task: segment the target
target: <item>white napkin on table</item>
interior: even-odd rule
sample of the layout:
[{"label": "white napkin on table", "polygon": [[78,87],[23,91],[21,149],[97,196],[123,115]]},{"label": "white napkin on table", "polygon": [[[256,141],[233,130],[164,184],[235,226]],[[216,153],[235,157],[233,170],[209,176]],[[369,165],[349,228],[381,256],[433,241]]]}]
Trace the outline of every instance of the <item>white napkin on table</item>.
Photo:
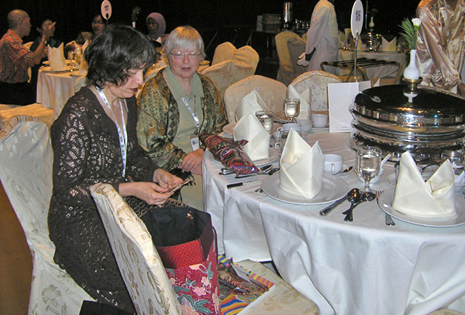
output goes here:
[{"label": "white napkin on table", "polygon": [[391,41],[390,42],[388,41],[383,37],[382,38],[382,50],[385,51],[396,51],[397,46],[396,42],[396,38],[395,38]]},{"label": "white napkin on table", "polygon": [[48,47],[48,59],[50,63],[51,69],[53,71],[58,71],[65,70],[66,68],[66,61],[64,55],[63,47],[63,43],[57,48],[53,48],[49,46]]},{"label": "white napkin on table", "polygon": [[454,172],[452,166],[448,160],[443,163],[433,175],[425,183],[410,153],[408,151],[402,154],[400,162],[399,171],[392,207],[399,212],[409,215],[418,217],[431,218],[452,216],[456,215],[455,202],[455,195]]},{"label": "white napkin on table", "polygon": [[324,165],[324,155],[317,141],[312,148],[306,141],[303,140],[295,130],[291,129],[289,136],[284,147],[280,163],[281,170],[280,173],[280,186],[284,191],[310,199],[316,196],[320,191],[322,187],[322,181]]},{"label": "white napkin on table", "polygon": [[289,85],[287,91],[287,97],[290,98],[296,98],[300,99],[300,112],[297,118],[303,119],[307,119],[309,114],[311,110],[309,103],[310,101],[310,89],[305,90],[301,95],[298,91],[297,91],[293,85]]},{"label": "white napkin on table", "polygon": [[248,142],[243,148],[245,153],[249,156],[252,161],[255,161],[269,158],[269,153],[270,135],[264,128],[261,123],[255,115],[256,114],[248,113],[242,117],[236,125],[233,133],[235,141],[242,140],[247,140]]},{"label": "white napkin on table", "polygon": [[254,116],[256,111],[264,110],[266,107],[266,105],[259,94],[256,90],[253,90],[253,91],[245,96],[241,101],[236,109],[235,113],[236,115],[236,120],[239,121],[242,117],[248,113],[252,113]]}]

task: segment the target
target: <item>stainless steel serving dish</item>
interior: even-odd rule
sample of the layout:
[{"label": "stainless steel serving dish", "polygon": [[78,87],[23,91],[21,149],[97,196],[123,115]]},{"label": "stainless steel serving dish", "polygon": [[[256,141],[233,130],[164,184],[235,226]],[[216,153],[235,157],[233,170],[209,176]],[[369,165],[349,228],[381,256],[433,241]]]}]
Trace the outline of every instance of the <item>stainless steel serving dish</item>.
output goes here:
[{"label": "stainless steel serving dish", "polygon": [[[354,103],[350,110],[354,118],[352,125],[354,129],[350,142],[351,147],[355,149],[363,145],[371,145],[383,149],[383,155],[392,154],[395,160],[404,152],[409,150],[417,161],[440,161],[443,150],[463,151],[465,135],[465,100],[450,93],[428,88],[420,88],[414,92],[407,90],[405,85],[392,85],[371,88],[356,96]],[[374,102],[375,95],[380,98],[380,102]]]}]

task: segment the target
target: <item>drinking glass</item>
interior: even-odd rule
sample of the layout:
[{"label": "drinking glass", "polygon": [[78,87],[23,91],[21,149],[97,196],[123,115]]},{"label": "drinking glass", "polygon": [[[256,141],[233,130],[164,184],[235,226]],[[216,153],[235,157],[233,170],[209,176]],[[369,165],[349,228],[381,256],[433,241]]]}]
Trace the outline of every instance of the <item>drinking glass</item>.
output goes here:
[{"label": "drinking glass", "polygon": [[76,64],[75,55],[74,51],[73,50],[69,50],[71,51],[68,51],[68,60],[72,61],[71,62],[71,68],[74,68]]},{"label": "drinking glass", "polygon": [[78,66],[79,64],[80,66],[82,59],[82,52],[80,48],[78,47],[76,47],[75,52],[75,60]]},{"label": "drinking glass", "polygon": [[270,133],[272,131],[273,127],[273,118],[274,114],[273,111],[265,110],[261,110],[263,111],[256,111],[255,114],[256,116],[262,124],[266,131]]},{"label": "drinking glass", "polygon": [[369,192],[371,191],[370,185],[370,181],[379,174],[380,170],[381,159],[382,151],[376,147],[362,146],[357,151],[357,169],[358,173],[364,180],[365,184],[364,191]]},{"label": "drinking glass", "polygon": [[290,98],[292,99],[286,99],[285,101],[284,108],[284,112],[286,116],[289,120],[290,122],[294,122],[295,121],[294,117],[298,116],[300,112],[300,99]]}]

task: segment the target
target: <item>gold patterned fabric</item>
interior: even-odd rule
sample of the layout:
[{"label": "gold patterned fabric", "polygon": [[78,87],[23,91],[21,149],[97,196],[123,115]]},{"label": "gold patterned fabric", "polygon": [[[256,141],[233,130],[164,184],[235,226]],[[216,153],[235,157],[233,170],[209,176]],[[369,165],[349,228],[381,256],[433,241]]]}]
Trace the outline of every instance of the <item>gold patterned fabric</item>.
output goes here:
[{"label": "gold patterned fabric", "polygon": [[[178,105],[163,76],[165,69],[163,69],[154,77],[147,81],[142,90],[139,96],[138,102],[139,110],[139,117],[137,125],[137,131],[139,143],[144,150],[146,154],[152,161],[156,161],[159,166],[169,171],[175,169],[181,164],[186,152],[174,145],[173,141],[177,133],[179,127],[180,115]],[[199,75],[202,84],[204,95],[202,99],[203,121],[200,127],[200,133],[204,132],[217,134],[222,132],[223,126],[227,124],[226,113],[219,92],[211,80],[203,75]]]},{"label": "gold patterned fabric", "polygon": [[458,0],[455,9],[447,4],[445,0],[422,0],[417,9],[417,16],[422,22],[420,28],[416,47],[419,64],[420,75],[423,79],[422,84],[442,88],[450,91],[462,82],[460,78],[460,71],[462,67],[465,50],[463,45],[465,33],[465,0]]}]

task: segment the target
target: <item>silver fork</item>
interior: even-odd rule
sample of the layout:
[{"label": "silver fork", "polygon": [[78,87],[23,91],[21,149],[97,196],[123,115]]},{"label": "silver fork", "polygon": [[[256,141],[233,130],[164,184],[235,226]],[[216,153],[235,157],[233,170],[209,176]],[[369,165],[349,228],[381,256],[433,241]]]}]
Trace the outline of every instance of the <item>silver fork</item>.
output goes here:
[{"label": "silver fork", "polygon": [[[395,223],[392,218],[388,213],[385,213],[385,224],[389,226],[394,226],[395,224]],[[379,205],[379,197],[385,192],[383,191],[376,191],[376,199]]]}]

